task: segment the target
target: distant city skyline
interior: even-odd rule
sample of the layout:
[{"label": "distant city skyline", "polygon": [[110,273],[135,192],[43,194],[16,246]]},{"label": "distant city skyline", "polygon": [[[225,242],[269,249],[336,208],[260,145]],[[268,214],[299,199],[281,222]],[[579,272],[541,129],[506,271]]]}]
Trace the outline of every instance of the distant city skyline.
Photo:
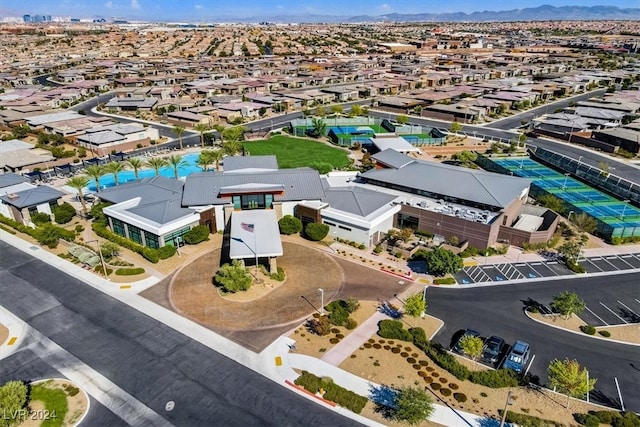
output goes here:
[{"label": "distant city skyline", "polygon": [[481,3],[469,0],[455,0],[447,2],[426,2],[422,0],[377,1],[365,0],[354,0],[347,2],[343,0],[246,0],[241,3],[200,0],[183,0],[178,2],[173,0],[34,0],[26,2],[22,0],[3,0],[0,10],[0,17],[29,15],[71,16],[81,18],[87,18],[99,16],[107,18],[115,17],[134,20],[182,21],[186,20],[195,21],[214,22],[218,19],[232,18],[268,17],[298,15],[356,16],[361,15],[377,16],[394,13],[412,14],[421,13],[448,13],[459,12],[470,13],[478,11],[499,11],[537,7],[546,4],[558,7],[565,6],[614,6],[622,8],[640,8],[639,0],[564,0],[560,1],[546,0],[512,0],[508,2],[493,0],[486,0]]}]

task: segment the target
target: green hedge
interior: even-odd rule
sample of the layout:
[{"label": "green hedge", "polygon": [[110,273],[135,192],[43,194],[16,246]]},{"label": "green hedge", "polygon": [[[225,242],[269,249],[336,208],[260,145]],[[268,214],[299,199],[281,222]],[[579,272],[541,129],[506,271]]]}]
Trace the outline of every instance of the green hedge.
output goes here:
[{"label": "green hedge", "polygon": [[139,254],[152,263],[158,263],[159,259],[158,250],[140,245],[130,240],[120,236],[114,233],[105,226],[102,222],[94,221],[92,224],[92,229],[97,235],[121,246],[131,250]]},{"label": "green hedge", "polygon": [[55,222],[59,224],[65,224],[71,221],[76,214],[76,212],[72,205],[66,202],[62,204],[54,207],[52,211],[53,211]]},{"label": "green hedge", "polygon": [[447,278],[438,278],[434,279],[433,283],[437,285],[451,285],[456,284],[456,282],[454,278],[450,277],[445,277]]},{"label": "green hedge", "polygon": [[[522,427],[564,427],[564,424],[557,422],[549,420],[542,419],[534,416],[524,414],[516,413],[512,411],[507,411],[507,413],[505,421],[508,423],[516,424]],[[498,411],[501,418],[504,411],[500,408]]]},{"label": "green hedge", "polygon": [[594,326],[590,325],[582,325],[584,326],[580,326],[580,330],[584,333],[588,335],[594,335],[596,332],[596,330]]},{"label": "green hedge", "polygon": [[140,267],[141,268],[120,268],[115,271],[116,276],[117,275],[124,276],[129,276],[143,274],[145,271],[145,269]]},{"label": "green hedge", "polygon": [[194,245],[200,243],[204,241],[209,240],[209,228],[204,225],[199,225],[194,227],[183,236],[184,240],[187,244]]},{"label": "green hedge", "polygon": [[21,232],[35,238],[35,229],[27,226],[3,215],[0,215],[0,222],[9,226],[20,232]]},{"label": "green hedge", "polygon": [[397,320],[388,319],[384,319],[386,320],[381,320],[378,324],[379,329],[377,333],[383,338],[391,339],[395,339],[412,342],[413,340],[413,335],[408,331],[403,328],[403,323]]},{"label": "green hedge", "polygon": [[308,223],[305,228],[305,236],[310,240],[315,241],[319,241],[326,237],[329,231],[329,226],[325,224],[319,223]]},{"label": "green hedge", "polygon": [[174,246],[170,245],[166,245],[156,250],[158,251],[157,252],[159,259],[167,259],[171,257],[176,254],[177,250],[178,249]]},{"label": "green hedge", "polygon": [[325,392],[323,398],[327,400],[335,403],[350,410],[355,413],[359,414],[367,403],[368,399],[342,387],[335,384],[330,380],[320,378],[306,371],[302,371],[301,375],[295,380],[295,384],[303,387],[310,392],[316,394],[321,387]]},{"label": "green hedge", "polygon": [[278,267],[276,273],[272,273],[268,276],[272,279],[278,281],[284,281],[285,277],[285,275],[284,270],[280,267]]}]

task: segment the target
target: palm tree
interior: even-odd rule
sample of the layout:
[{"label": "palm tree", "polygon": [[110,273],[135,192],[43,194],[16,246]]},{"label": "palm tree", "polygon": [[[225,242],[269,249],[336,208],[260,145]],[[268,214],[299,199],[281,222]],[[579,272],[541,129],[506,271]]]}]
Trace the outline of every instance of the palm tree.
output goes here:
[{"label": "palm tree", "polygon": [[125,165],[123,163],[112,161],[103,166],[103,170],[108,173],[110,173],[113,175],[116,186],[119,185],[119,180],[118,173],[119,173],[125,169]]},{"label": "palm tree", "polygon": [[326,132],[327,128],[325,121],[319,118],[316,118],[312,119],[312,124],[314,133],[319,136],[324,136]]},{"label": "palm tree", "polygon": [[140,169],[144,166],[144,162],[139,158],[132,158],[127,160],[127,165],[134,171],[135,179],[137,180],[139,179],[139,175],[138,173]]},{"label": "palm tree", "polygon": [[213,161],[215,164],[216,170],[219,171],[220,163],[224,157],[225,153],[222,149],[219,149],[211,151],[211,157]]},{"label": "palm tree", "polygon": [[182,136],[185,130],[185,127],[183,126],[174,126],[173,129],[173,131],[177,136],[179,140],[180,149],[182,150],[183,148]]},{"label": "palm tree", "polygon": [[222,148],[223,154],[228,154],[226,155],[234,156],[235,155],[242,150],[242,143],[238,140],[230,140],[223,142],[221,146]]},{"label": "palm tree", "polygon": [[166,160],[167,164],[173,168],[174,172],[175,179],[178,179],[179,177],[178,171],[180,167],[188,165],[187,164],[187,163],[183,158],[182,156],[178,155],[170,155]]},{"label": "palm tree", "polygon": [[208,150],[203,150],[200,154],[198,158],[197,163],[198,166],[202,167],[205,172],[208,170],[208,166],[214,161],[212,157],[212,151]]},{"label": "palm tree", "polygon": [[87,175],[95,181],[96,189],[99,193],[100,189],[100,178],[104,174],[104,170],[102,166],[95,164],[96,165],[91,165],[86,168],[85,171],[86,175]]},{"label": "palm tree", "polygon": [[203,123],[199,123],[194,126],[194,129],[198,131],[200,135],[201,146],[204,147],[205,145],[204,137],[204,133],[209,130],[209,126]]},{"label": "palm tree", "polygon": [[82,175],[78,175],[69,179],[66,183],[66,185],[77,190],[77,193],[81,203],[83,212],[85,214],[87,210],[84,198],[83,189],[88,186],[90,180],[88,176]]},{"label": "palm tree", "polygon": [[150,158],[146,163],[150,168],[154,169],[156,177],[160,174],[160,169],[167,165],[167,161],[165,159],[161,158]]}]

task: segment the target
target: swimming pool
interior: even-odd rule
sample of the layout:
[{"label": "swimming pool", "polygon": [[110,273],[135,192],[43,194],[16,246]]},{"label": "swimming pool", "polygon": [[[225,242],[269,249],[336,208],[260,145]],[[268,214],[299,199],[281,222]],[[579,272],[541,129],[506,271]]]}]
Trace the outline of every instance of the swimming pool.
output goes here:
[{"label": "swimming pool", "polygon": [[[178,169],[178,174],[180,178],[185,177],[193,173],[204,171],[196,164],[199,156],[198,152],[182,156],[186,164]],[[120,184],[136,180],[133,170],[128,170],[117,173],[119,185]],[[114,186],[115,184],[113,174],[109,173],[100,176],[100,188],[102,189]],[[140,179],[154,177],[156,170],[146,167],[138,171],[138,175]],[[166,166],[160,169],[160,175],[171,178],[174,178],[174,169],[170,166]],[[87,188],[91,191],[96,191],[95,180],[90,179],[90,183]]]}]

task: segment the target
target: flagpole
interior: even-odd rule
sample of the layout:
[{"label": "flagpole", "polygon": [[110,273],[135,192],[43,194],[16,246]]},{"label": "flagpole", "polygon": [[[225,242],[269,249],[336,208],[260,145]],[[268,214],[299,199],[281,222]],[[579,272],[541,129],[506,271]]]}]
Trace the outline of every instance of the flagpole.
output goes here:
[{"label": "flagpole", "polygon": [[257,244],[255,226],[254,224],[254,233],[253,231],[254,239],[254,244],[255,264],[256,271],[255,275],[257,281],[258,279],[258,263]]}]

